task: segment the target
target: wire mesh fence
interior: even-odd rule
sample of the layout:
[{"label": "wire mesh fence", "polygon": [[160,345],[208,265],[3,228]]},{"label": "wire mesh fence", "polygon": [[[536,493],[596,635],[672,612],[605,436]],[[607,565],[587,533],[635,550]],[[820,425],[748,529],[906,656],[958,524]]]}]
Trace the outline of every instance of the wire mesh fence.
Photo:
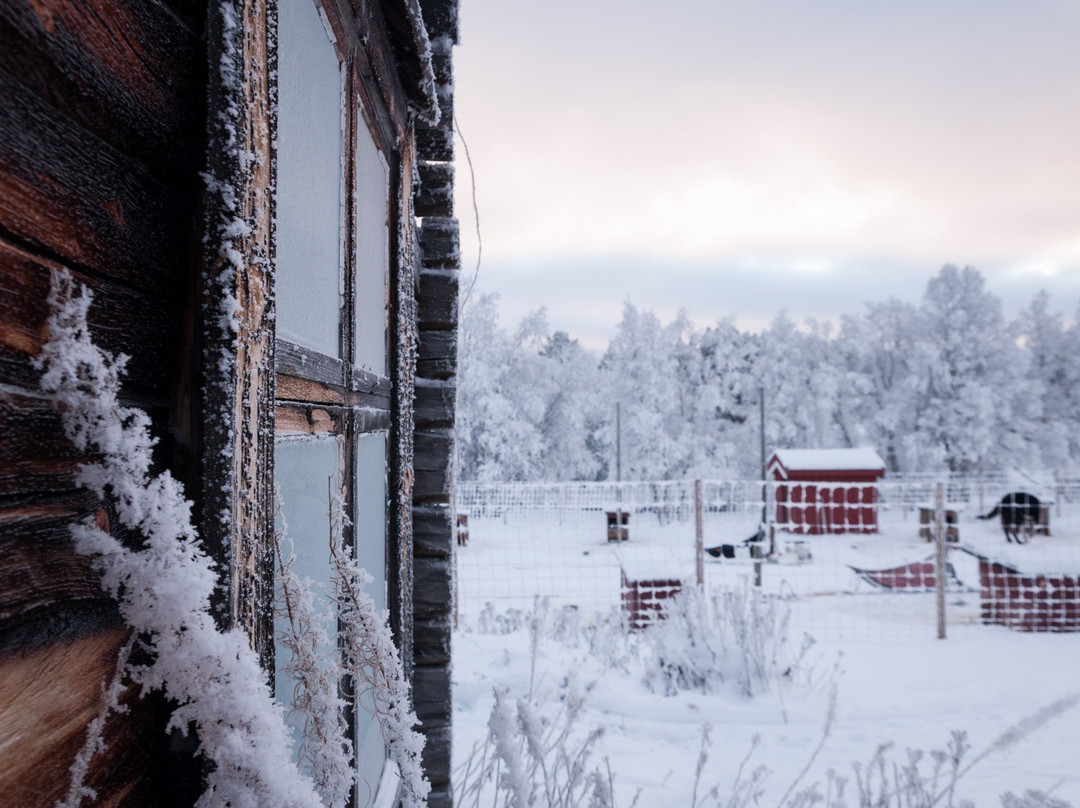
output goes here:
[{"label": "wire mesh fence", "polygon": [[[467,627],[485,610],[531,609],[537,597],[591,615],[606,615],[623,608],[632,622],[662,612],[662,599],[699,582],[708,589],[736,586],[746,581],[791,604],[792,627],[818,637],[877,640],[925,636],[937,627],[933,487],[944,483],[946,614],[949,626],[998,624],[1021,630],[1060,631],[1080,629],[1080,472],[1009,472],[945,478],[923,475],[883,480],[873,484],[740,481],[701,481],[699,546],[694,481],[537,484],[458,484],[456,507],[461,523],[455,560],[456,620]],[[1012,536],[1003,530],[1003,499],[1023,491],[1038,501],[1035,511],[1026,507]]]}]

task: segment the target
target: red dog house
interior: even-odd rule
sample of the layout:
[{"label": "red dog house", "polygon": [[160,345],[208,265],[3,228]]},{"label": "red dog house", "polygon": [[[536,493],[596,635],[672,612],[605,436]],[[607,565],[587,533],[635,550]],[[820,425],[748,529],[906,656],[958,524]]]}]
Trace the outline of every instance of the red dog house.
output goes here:
[{"label": "red dog house", "polygon": [[774,452],[767,465],[767,472],[777,484],[775,494],[777,527],[790,532],[811,534],[878,533],[878,482],[884,475],[886,466],[874,450],[867,448],[808,450],[785,449]]}]

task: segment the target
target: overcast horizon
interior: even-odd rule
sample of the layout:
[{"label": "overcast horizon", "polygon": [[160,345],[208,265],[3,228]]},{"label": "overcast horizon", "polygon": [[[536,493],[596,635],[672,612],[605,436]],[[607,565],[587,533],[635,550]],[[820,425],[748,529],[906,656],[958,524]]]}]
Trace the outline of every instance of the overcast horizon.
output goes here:
[{"label": "overcast horizon", "polygon": [[[759,329],[784,308],[794,319],[831,319],[892,297],[918,303],[928,279],[946,264],[977,267],[1011,319],[1043,288],[1066,319],[1074,319],[1080,299],[1080,112],[1072,101],[1080,95],[1080,3],[1045,0],[1019,5],[1006,0],[867,4],[846,0],[803,4],[793,0],[683,0],[662,10],[638,0],[526,4],[471,0],[461,10],[461,43],[456,52],[456,113],[474,165],[484,253],[476,293],[498,292],[503,324],[511,327],[528,311],[547,306],[550,323],[596,348],[607,344],[626,299],[669,320],[683,307],[698,326],[733,315],[742,328]],[[471,283],[477,252],[468,165],[459,140],[456,214],[461,218],[464,289]]]}]

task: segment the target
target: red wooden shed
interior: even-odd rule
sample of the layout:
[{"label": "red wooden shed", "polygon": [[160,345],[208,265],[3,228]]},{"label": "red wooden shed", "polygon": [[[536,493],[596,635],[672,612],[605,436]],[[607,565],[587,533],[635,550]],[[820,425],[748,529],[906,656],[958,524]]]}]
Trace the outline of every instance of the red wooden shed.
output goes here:
[{"label": "red wooden shed", "polygon": [[878,501],[877,483],[885,473],[885,464],[874,450],[869,448],[843,449],[788,449],[775,451],[767,464],[767,471],[771,479],[777,482],[775,493],[777,527],[790,532],[811,534],[878,533],[877,505]]}]

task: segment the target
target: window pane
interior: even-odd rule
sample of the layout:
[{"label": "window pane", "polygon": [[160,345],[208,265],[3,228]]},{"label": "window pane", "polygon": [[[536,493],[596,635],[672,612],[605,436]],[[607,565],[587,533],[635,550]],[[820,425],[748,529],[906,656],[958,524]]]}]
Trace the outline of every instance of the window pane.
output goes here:
[{"label": "window pane", "polygon": [[312,0],[281,0],[279,9],[277,167],[276,222],[277,228],[276,295],[278,336],[334,357],[340,356],[340,283],[341,271],[343,115],[342,82],[339,61],[320,14]]},{"label": "window pane", "polygon": [[382,375],[386,374],[387,310],[387,288],[389,245],[388,210],[389,178],[387,165],[377,147],[362,114],[358,114],[356,158],[356,271],[357,277],[355,321],[355,364]]},{"label": "window pane", "polygon": [[[386,435],[378,433],[360,436],[356,448],[356,503],[354,520],[357,561],[374,579],[368,590],[379,609],[386,609],[386,528],[387,522]],[[386,752],[380,729],[371,714],[372,705],[369,697],[365,697],[356,713],[356,734],[357,766],[362,779],[376,788],[384,764]],[[361,786],[360,803],[364,803],[363,785]]]},{"label": "window pane", "polygon": [[[331,597],[329,539],[331,526],[330,515],[330,491],[340,492],[338,440],[335,436],[276,442],[274,451],[275,479],[281,510],[296,557],[292,568],[301,579],[308,578],[321,588],[321,603],[327,603]],[[276,698],[283,704],[290,704],[296,681],[283,673],[292,656],[281,644],[276,644],[275,681]],[[303,723],[302,716],[291,716],[289,720],[295,742],[299,739]],[[287,618],[277,617],[275,622],[276,634],[287,627]],[[328,648],[319,651],[328,655],[333,653],[334,641],[332,637]],[[281,549],[287,554],[289,549],[287,541]],[[281,533],[280,521],[275,527]]]}]

